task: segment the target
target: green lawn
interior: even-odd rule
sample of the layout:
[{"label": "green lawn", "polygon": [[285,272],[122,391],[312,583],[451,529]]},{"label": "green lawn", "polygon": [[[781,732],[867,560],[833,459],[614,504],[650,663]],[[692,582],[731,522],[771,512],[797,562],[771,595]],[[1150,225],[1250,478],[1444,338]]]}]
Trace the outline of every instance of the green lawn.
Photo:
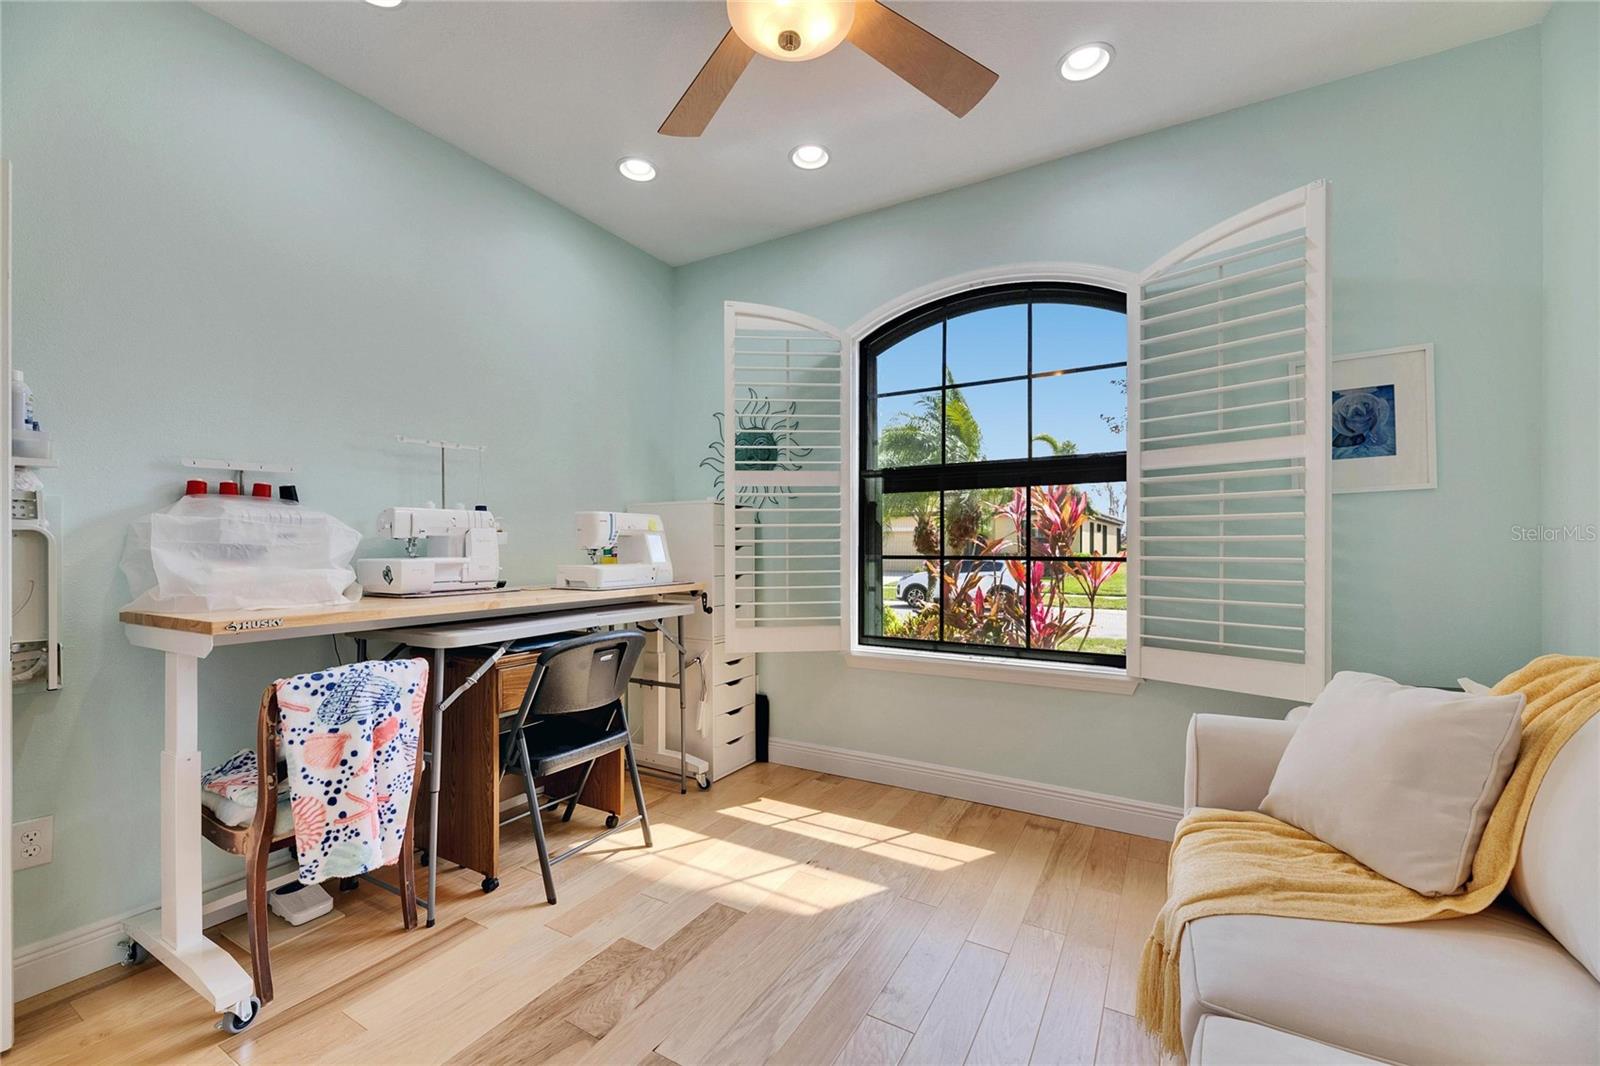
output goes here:
[{"label": "green lawn", "polygon": [[1123,655],[1126,651],[1126,638],[1090,637],[1080,649],[1074,641],[1067,646],[1069,650],[1118,655]]},{"label": "green lawn", "polygon": [[[1095,607],[1122,610],[1127,608],[1127,573],[1125,565],[1102,584],[1095,601]],[[1087,597],[1081,594],[1081,587],[1077,582],[1069,580],[1067,583],[1068,593],[1068,603],[1073,606],[1088,607],[1090,602]]]}]

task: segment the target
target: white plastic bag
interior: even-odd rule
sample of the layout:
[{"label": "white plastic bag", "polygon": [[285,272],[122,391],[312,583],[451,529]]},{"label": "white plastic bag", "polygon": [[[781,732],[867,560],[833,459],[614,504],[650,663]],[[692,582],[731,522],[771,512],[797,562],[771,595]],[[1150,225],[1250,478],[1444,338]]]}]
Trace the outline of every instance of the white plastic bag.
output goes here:
[{"label": "white plastic bag", "polygon": [[121,565],[135,599],[128,608],[174,611],[274,608],[328,605],[361,598],[351,561],[361,539],[359,532],[325,513],[274,500],[204,495],[187,496],[167,508],[132,524]]}]

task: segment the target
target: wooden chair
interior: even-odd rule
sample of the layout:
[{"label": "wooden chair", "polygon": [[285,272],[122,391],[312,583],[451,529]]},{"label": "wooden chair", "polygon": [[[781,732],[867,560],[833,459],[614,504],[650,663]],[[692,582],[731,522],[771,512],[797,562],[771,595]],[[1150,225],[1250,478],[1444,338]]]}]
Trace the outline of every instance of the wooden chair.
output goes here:
[{"label": "wooden chair", "polygon": [[[218,848],[245,859],[248,934],[255,993],[263,1006],[273,998],[268,945],[267,866],[270,852],[294,845],[294,830],[292,816],[285,825],[278,825],[278,803],[280,763],[279,736],[280,710],[275,686],[269,685],[262,694],[256,742],[258,772],[256,812],[249,826],[233,826],[220,821],[211,810],[202,808],[202,835]],[[423,759],[418,752],[404,839],[396,865],[404,929],[416,929],[418,918],[415,882],[415,853],[413,843],[416,801],[420,788]]]}]

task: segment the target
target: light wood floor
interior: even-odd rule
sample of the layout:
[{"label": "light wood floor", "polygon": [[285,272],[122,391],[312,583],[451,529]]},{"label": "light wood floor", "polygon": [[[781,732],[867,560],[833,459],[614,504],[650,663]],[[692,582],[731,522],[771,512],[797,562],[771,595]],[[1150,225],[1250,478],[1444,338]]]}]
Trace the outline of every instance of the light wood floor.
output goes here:
[{"label": "light wood floor", "polygon": [[[1131,1018],[1138,953],[1164,893],[1165,846],[1158,842],[967,802],[763,763],[686,796],[653,783],[647,786],[657,846],[645,851],[635,830],[557,867],[558,906],[546,906],[526,823],[507,826],[511,863],[497,892],[482,895],[476,874],[458,870],[440,878],[441,920],[433,930],[402,931],[396,899],[369,885],[337,898],[337,911],[311,926],[279,929],[272,955],[277,997],[251,1029],[232,1037],[213,1028],[217,1016],[158,964],[106,970],[18,1005],[17,1038],[7,1066],[38,1062],[371,1063],[510,1062],[677,1063],[1137,1063],[1157,1061],[1154,1048]],[[580,814],[555,840],[594,831],[595,816]],[[248,966],[236,923],[217,938]]]}]

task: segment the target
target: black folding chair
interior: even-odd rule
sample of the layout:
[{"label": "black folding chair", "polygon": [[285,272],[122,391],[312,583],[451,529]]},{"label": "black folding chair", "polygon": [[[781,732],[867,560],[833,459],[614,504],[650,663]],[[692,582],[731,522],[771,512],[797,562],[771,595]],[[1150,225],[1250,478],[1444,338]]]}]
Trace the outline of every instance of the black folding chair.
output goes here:
[{"label": "black folding chair", "polygon": [[[610,835],[642,823],[645,847],[652,846],[651,831],[623,704],[626,687],[647,641],[645,634],[635,629],[586,634],[554,644],[542,652],[511,725],[501,731],[501,774],[519,770],[524,782],[548,903],[557,903],[552,866]],[[548,854],[541,812],[565,802],[563,821],[569,820],[598,758],[622,748],[639,814],[552,857]],[[540,801],[535,779],[586,764],[576,791],[566,796]]]}]

